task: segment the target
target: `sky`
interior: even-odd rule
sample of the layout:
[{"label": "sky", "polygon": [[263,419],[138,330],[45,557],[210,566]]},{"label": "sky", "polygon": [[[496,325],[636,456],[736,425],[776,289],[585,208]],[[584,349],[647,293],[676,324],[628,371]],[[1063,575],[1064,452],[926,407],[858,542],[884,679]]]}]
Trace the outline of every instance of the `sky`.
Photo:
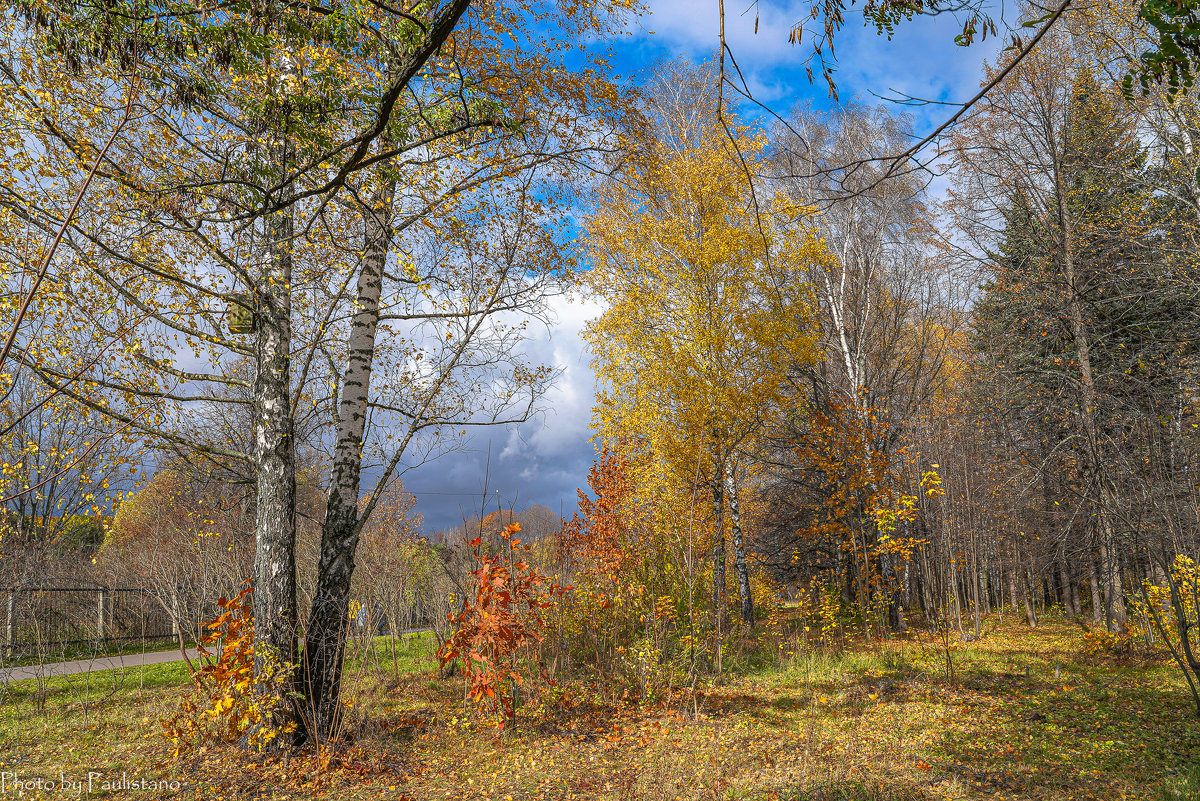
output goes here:
[{"label": "sky", "polygon": [[[467,452],[451,454],[408,473],[404,478],[407,489],[415,494],[427,534],[451,527],[480,511],[486,497],[485,514],[499,507],[520,509],[539,503],[570,516],[576,507],[576,488],[583,486],[596,453],[589,428],[595,388],[590,359],[580,335],[584,325],[602,311],[596,301],[577,295],[555,301],[556,322],[539,330],[526,344],[528,356],[559,368],[561,376],[545,398],[542,411],[526,423],[506,429],[484,429],[467,443]],[[897,92],[942,103],[962,102],[977,92],[984,62],[995,58],[1001,44],[996,38],[964,48],[953,44],[962,23],[948,15],[902,23],[890,41],[862,23],[862,15],[851,9],[837,43],[838,66],[835,76],[841,102],[877,103]],[[790,26],[808,15],[808,2],[727,0],[726,32],[733,54],[755,98],[780,116],[803,103],[826,109],[832,103],[823,82],[809,86],[802,61],[811,52],[803,39],[799,46],[788,43]],[[635,81],[664,59],[685,58],[700,62],[715,54],[718,41],[717,0],[648,0],[648,11],[628,24],[627,33],[596,45],[613,49],[612,65],[627,80]],[[913,129],[920,137],[953,112],[953,107],[937,104],[905,108],[888,104],[913,116]],[[746,108],[745,114],[768,121],[768,112]]]}]

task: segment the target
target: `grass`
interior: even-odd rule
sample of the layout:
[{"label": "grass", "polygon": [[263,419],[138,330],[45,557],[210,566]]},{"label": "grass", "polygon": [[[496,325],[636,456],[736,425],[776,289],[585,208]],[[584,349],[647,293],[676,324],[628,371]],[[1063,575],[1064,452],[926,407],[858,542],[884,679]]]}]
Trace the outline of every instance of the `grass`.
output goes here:
[{"label": "grass", "polygon": [[180,782],[178,792],[152,791],[148,797],[211,798],[320,798],[347,801],[372,798],[589,799],[665,801],[677,799],[766,799],[801,801],[915,801],[929,799],[1200,800],[1200,727],[1179,674],[1165,662],[1122,663],[1082,658],[1081,631],[1069,622],[1051,620],[1037,630],[993,623],[979,642],[953,645],[951,676],[941,644],[923,635],[798,655],[708,684],[688,703],[607,704],[578,690],[544,714],[523,713],[505,733],[477,720],[463,707],[461,680],[436,678],[428,635],[409,637],[393,659],[386,637],[353,656],[346,685],[353,725],[351,741],[332,756],[306,752],[267,759],[222,745],[173,759],[158,722],[176,708],[187,673],[180,664],[154,666],[11,685],[0,701],[0,769],[26,777],[121,777]]}]

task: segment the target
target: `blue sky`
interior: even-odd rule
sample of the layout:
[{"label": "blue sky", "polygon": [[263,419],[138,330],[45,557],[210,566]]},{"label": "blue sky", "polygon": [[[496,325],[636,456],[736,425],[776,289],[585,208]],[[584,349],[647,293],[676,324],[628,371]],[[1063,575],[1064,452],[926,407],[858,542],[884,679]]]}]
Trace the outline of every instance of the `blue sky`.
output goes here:
[{"label": "blue sky", "polygon": [[[526,345],[531,356],[558,367],[563,375],[545,400],[543,412],[525,424],[506,430],[486,430],[469,441],[469,452],[449,455],[405,475],[406,486],[415,493],[428,533],[455,525],[480,510],[482,494],[488,497],[486,511],[541,503],[569,515],[575,508],[576,488],[584,485],[594,454],[589,426],[594,387],[587,353],[579,334],[587,320],[596,316],[601,309],[589,299],[577,297],[556,303],[557,324],[540,330]],[[948,15],[903,23],[890,41],[862,24],[862,15],[851,8],[837,44],[839,93],[841,101],[878,102],[871,93],[887,96],[895,91],[936,101],[958,102],[977,92],[984,61],[995,57],[1001,42],[991,39],[964,49],[953,44],[962,24]],[[802,66],[810,48],[788,44],[790,25],[807,16],[808,3],[764,0],[753,7],[748,0],[726,0],[726,36],[756,98],[780,115],[805,102],[824,109],[830,102],[824,83],[809,86]],[[668,57],[702,61],[717,51],[717,0],[648,0],[648,12],[629,24],[629,33],[597,45],[612,47],[614,68],[633,81]],[[918,136],[928,132],[953,110],[942,104],[909,109]],[[754,34],[755,10],[759,15],[758,33]]]}]

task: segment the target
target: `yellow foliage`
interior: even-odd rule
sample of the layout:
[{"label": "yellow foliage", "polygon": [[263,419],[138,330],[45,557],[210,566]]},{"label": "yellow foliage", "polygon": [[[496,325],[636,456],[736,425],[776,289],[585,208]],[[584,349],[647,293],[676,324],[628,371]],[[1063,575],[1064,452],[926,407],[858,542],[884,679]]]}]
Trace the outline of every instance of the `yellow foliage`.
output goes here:
[{"label": "yellow foliage", "polygon": [[163,735],[173,743],[176,755],[207,742],[235,742],[243,738],[252,749],[261,750],[279,735],[296,731],[296,721],[279,719],[278,712],[293,666],[282,664],[270,653],[259,653],[257,666],[251,590],[248,585],[237,597],[219,602],[224,613],[206,625],[208,633],[200,644],[201,659],[216,658],[193,672],[196,684],[192,696],[183,699],[176,714],[163,721]]},{"label": "yellow foliage", "polygon": [[763,138],[735,127],[736,153],[716,119],[714,109],[701,103],[693,123],[700,133],[686,143],[663,135],[646,137],[624,179],[607,190],[589,222],[586,243],[592,268],[586,280],[608,309],[585,330],[601,385],[594,421],[603,439],[636,441],[657,457],[644,465],[682,478],[710,468],[713,458],[724,458],[778,410],[788,367],[813,362],[816,353],[808,286],[797,278],[800,264],[831,257],[804,221],[809,210],[785,201],[757,200],[746,175],[755,171],[765,145]]},{"label": "yellow foliage", "polygon": [[942,485],[942,481],[936,470],[938,465],[931,465],[931,469],[922,473],[920,479],[920,486],[926,497],[932,498],[946,495]]},{"label": "yellow foliage", "polygon": [[[1129,599],[1134,619],[1145,621],[1141,628],[1130,628],[1135,634],[1163,637],[1169,650],[1182,657],[1188,650],[1193,654],[1200,653],[1200,636],[1196,624],[1200,610],[1197,606],[1197,599],[1200,595],[1200,569],[1192,558],[1177,553],[1170,567],[1166,582],[1162,584],[1155,584],[1147,579],[1143,583],[1143,592],[1140,597],[1131,595]],[[1186,629],[1188,641],[1183,643],[1180,633],[1180,629]]]}]

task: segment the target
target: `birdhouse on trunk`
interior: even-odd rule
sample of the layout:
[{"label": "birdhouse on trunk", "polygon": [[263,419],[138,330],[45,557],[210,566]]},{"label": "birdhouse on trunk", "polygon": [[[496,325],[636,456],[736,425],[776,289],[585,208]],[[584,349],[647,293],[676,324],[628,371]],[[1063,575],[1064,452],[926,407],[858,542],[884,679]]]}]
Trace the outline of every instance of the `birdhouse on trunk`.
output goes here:
[{"label": "birdhouse on trunk", "polygon": [[230,332],[234,334],[251,334],[257,330],[257,316],[254,311],[254,302],[251,295],[243,293],[231,294],[226,314],[227,326]]}]

